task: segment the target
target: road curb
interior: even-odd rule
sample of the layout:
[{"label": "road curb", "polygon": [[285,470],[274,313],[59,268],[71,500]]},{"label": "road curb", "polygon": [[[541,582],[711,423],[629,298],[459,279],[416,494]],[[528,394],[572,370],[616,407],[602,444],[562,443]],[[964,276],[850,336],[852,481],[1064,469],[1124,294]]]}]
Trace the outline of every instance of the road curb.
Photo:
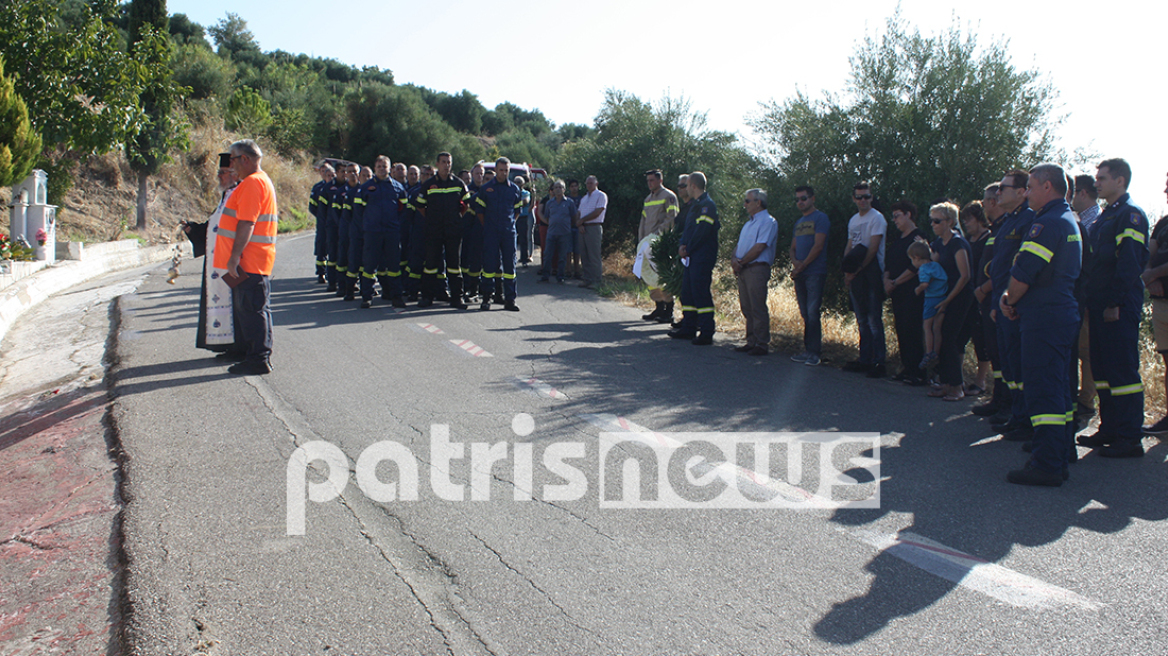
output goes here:
[{"label": "road curb", "polygon": [[58,262],[17,281],[0,291],[0,341],[4,338],[10,328],[23,313],[54,294],[86,281],[104,274],[167,260],[173,257],[176,247],[180,249],[184,257],[191,257],[189,241],[166,245],[143,246],[135,240],[124,240],[115,242],[87,245],[82,259]]}]

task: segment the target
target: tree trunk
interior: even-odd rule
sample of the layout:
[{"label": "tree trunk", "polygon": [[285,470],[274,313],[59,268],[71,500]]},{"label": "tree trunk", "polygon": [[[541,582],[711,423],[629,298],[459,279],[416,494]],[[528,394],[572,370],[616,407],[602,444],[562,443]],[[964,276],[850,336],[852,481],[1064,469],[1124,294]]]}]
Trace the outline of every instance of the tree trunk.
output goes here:
[{"label": "tree trunk", "polygon": [[148,175],[145,171],[139,171],[138,176],[137,209],[135,230],[140,232],[145,230],[147,226]]}]

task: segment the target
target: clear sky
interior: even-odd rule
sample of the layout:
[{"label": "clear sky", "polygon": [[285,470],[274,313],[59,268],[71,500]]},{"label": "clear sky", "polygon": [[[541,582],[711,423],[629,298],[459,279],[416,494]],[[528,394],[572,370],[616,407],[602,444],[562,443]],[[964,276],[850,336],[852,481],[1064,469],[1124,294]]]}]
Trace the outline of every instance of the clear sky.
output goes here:
[{"label": "clear sky", "polygon": [[947,28],[955,21],[987,42],[1006,39],[1016,68],[1041,70],[1060,92],[1061,112],[1068,116],[1059,133],[1064,149],[1086,147],[1103,156],[1123,156],[1133,165],[1132,199],[1157,217],[1167,206],[1164,191],[1168,160],[1165,64],[1168,60],[1168,2],[1072,3],[932,0],[885,0],[805,2],[678,0],[674,2],[598,0],[577,3],[397,2],[333,4],[299,0],[231,2],[220,0],[170,0],[168,9],[209,27],[231,11],[245,19],[263,49],[331,57],[350,64],[391,69],[397,81],[455,93],[468,88],[488,108],[506,100],[526,109],[540,109],[553,123],[592,123],[607,87],[628,91],[648,101],[668,94],[690,98],[696,110],[708,112],[710,127],[751,136],[743,121],[762,101],[783,100],[799,89],[814,97],[843,90],[848,80],[850,56],[866,33],[878,34],[899,3],[903,17],[928,35]]}]

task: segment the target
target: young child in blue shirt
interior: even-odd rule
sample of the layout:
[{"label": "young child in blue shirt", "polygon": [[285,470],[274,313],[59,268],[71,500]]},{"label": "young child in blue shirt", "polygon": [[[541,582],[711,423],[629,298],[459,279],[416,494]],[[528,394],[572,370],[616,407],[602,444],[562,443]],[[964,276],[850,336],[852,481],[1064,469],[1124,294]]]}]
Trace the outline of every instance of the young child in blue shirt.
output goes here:
[{"label": "young child in blue shirt", "polygon": [[938,305],[948,294],[948,281],[946,273],[940,264],[932,260],[931,248],[921,240],[910,245],[907,252],[913,265],[918,271],[919,286],[914,290],[917,295],[924,295],[923,323],[926,353],[920,364],[920,369],[925,370],[938,359],[938,354],[941,344],[941,336],[944,311],[938,312]]}]

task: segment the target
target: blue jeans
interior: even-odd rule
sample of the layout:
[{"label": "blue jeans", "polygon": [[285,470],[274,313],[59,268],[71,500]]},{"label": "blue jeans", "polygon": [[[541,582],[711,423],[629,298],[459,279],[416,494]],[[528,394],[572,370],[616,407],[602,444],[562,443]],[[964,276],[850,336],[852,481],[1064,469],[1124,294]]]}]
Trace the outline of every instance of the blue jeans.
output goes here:
[{"label": "blue jeans", "polygon": [[546,249],[543,262],[544,269],[541,277],[546,280],[551,274],[553,270],[558,280],[565,280],[565,269],[574,236],[571,232],[554,236],[548,235],[546,241]]},{"label": "blue jeans", "polygon": [[806,274],[796,277],[794,281],[798,305],[804,324],[804,350],[817,355],[821,355],[822,349],[822,331],[821,314],[823,294],[827,274]]},{"label": "blue jeans", "polygon": [[859,337],[860,362],[869,365],[880,365],[886,362],[886,345],[882,313],[884,296],[880,268],[874,260],[868,267],[856,275],[850,286],[850,297],[858,325]]}]

